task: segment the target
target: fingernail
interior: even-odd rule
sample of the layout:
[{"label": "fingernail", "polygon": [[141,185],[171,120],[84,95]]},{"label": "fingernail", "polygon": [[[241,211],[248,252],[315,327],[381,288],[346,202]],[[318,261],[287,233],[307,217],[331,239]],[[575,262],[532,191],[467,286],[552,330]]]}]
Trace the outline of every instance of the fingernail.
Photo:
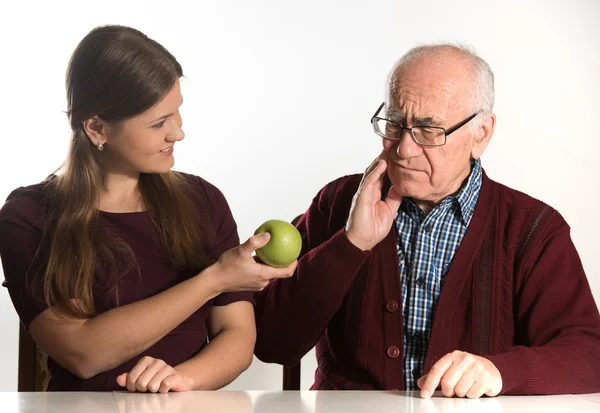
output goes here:
[{"label": "fingernail", "polygon": [[427,391],[423,390],[421,393],[422,398],[428,398],[430,397],[430,393]]}]

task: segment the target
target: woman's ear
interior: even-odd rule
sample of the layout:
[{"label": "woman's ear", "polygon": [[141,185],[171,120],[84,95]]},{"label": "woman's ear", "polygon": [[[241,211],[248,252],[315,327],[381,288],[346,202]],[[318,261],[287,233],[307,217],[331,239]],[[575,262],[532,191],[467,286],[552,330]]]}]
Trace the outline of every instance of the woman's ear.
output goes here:
[{"label": "woman's ear", "polygon": [[476,159],[480,158],[490,141],[493,135],[495,128],[496,118],[495,114],[491,113],[486,115],[485,115],[475,133],[473,145],[471,152],[472,158]]},{"label": "woman's ear", "polygon": [[90,140],[94,146],[101,146],[105,144],[107,140],[107,124],[101,119],[97,115],[85,120],[82,124],[84,130],[87,136]]}]

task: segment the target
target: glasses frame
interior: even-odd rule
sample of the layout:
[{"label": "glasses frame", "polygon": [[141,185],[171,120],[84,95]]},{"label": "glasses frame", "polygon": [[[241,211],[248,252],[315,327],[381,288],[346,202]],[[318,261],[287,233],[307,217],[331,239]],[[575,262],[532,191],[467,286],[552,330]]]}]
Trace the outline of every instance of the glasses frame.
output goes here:
[{"label": "glasses frame", "polygon": [[[481,111],[476,112],[462,121],[447,129],[442,127],[424,125],[420,125],[411,127],[405,127],[399,123],[386,118],[380,117],[378,116],[385,105],[384,101],[371,118],[371,123],[376,134],[385,139],[393,141],[399,141],[402,135],[402,132],[406,130],[409,131],[412,138],[415,143],[421,146],[433,147],[440,146],[444,146],[447,142],[447,137],[451,134],[465,125],[477,116]],[[444,135],[444,142],[440,144],[428,144],[419,142],[416,137],[413,130],[414,127],[421,128],[431,128],[443,131]],[[400,133],[398,139],[391,138],[382,133],[379,132],[375,122],[378,120],[382,120],[390,123],[400,128]]]}]

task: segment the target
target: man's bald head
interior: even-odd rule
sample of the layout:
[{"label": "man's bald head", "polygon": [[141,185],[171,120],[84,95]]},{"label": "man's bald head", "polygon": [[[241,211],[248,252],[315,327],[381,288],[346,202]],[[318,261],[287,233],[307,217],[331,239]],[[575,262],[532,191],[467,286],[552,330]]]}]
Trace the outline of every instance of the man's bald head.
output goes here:
[{"label": "man's bald head", "polygon": [[492,112],[494,103],[494,76],[488,64],[480,57],[467,47],[449,44],[435,44],[415,47],[402,56],[392,71],[389,80],[389,99],[393,101],[397,99],[397,93],[402,82],[403,76],[409,76],[415,72],[430,75],[432,83],[436,80],[442,82],[446,81],[462,90],[456,90],[457,96],[463,96],[467,101],[462,103],[467,111],[476,112],[481,111],[486,114]]}]

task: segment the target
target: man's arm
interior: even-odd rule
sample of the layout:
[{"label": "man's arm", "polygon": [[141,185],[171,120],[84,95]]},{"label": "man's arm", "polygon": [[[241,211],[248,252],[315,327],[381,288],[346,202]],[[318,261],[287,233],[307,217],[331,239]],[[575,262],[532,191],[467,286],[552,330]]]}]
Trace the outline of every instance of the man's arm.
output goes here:
[{"label": "man's arm", "polygon": [[[386,171],[386,162],[379,160],[386,157],[383,152],[366,171],[360,184],[352,183],[357,177],[343,178],[325,187],[317,196],[297,225],[302,236],[303,247],[296,271],[292,278],[272,281],[264,290],[256,293],[256,318],[258,335],[255,353],[258,358],[266,362],[275,362],[286,365],[294,365],[314,346],[339,308],[356,275],[366,260],[370,250],[389,233],[396,212],[401,201],[393,190],[382,200],[383,179]],[[348,210],[352,198],[352,206]]]},{"label": "man's arm", "polygon": [[331,319],[340,307],[343,299],[360,267],[365,261],[367,254],[352,245],[345,235],[343,227],[337,228],[337,232],[329,238],[330,205],[341,181],[338,181],[321,190],[297,225],[302,237],[302,250],[294,276],[284,282],[272,282],[264,289],[254,294],[257,304],[255,308],[257,331],[256,356],[264,362],[274,362],[286,365],[294,365],[315,345]]},{"label": "man's arm", "polygon": [[484,394],[492,396],[500,394],[555,394],[600,392],[600,317],[580,260],[569,234],[569,228],[560,215],[555,213],[554,219],[525,256],[517,277],[518,289],[515,294],[515,339],[518,344],[504,353],[482,357],[467,353],[456,351],[445,356],[433,365],[430,371],[418,381],[422,397],[430,397],[439,385],[446,396],[479,397]]},{"label": "man's arm", "polygon": [[256,305],[256,319],[258,336],[255,351],[256,356],[264,362],[274,362],[286,365],[294,365],[314,346],[332,318],[341,306],[342,301],[354,278],[366,258],[366,254],[351,244],[342,228],[330,239],[304,255],[298,262],[298,266],[294,275],[291,279],[272,282],[263,290],[255,294]]},{"label": "man's arm", "polygon": [[516,337],[524,344],[511,348],[507,353],[486,357],[496,365],[502,376],[503,384],[501,394],[548,394],[600,392],[600,316],[578,254],[571,239],[568,226],[557,212],[554,223],[542,236],[541,242],[537,243],[525,257],[520,275],[521,285],[516,297],[515,314]]}]

